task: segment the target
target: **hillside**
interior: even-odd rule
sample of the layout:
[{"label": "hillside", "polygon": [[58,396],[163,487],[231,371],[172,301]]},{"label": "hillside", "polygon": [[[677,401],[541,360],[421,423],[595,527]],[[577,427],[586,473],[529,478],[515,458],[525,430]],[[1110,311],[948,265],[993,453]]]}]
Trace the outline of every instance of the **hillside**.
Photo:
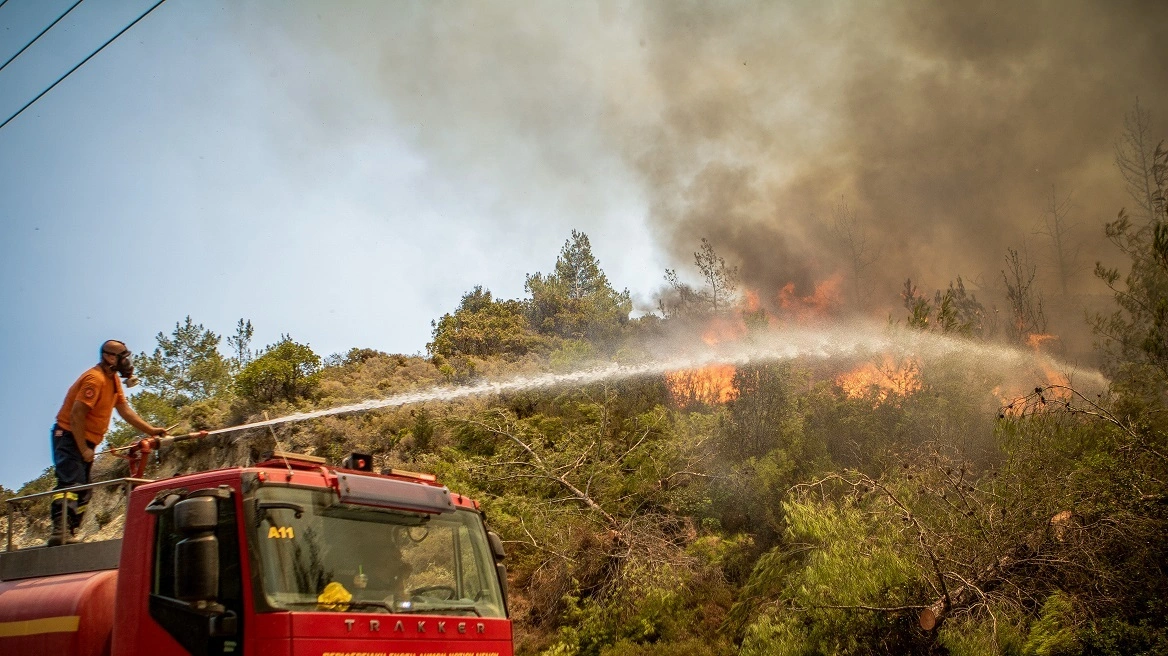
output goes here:
[{"label": "hillside", "polygon": [[[477,497],[507,542],[518,650],[527,654],[980,654],[1165,653],[1168,649],[1168,543],[1164,323],[1161,314],[1133,312],[1132,297],[1162,307],[1168,271],[1168,233],[1159,222],[1154,231],[1131,236],[1135,259],[1116,313],[1098,325],[1108,349],[1099,355],[1110,378],[1062,364],[1055,336],[1028,330],[1025,304],[1014,304],[1012,319],[994,331],[987,310],[960,283],[929,296],[906,284],[901,315],[883,323],[848,318],[828,285],[805,297],[788,291],[761,303],[706,242],[695,256],[704,287],[690,287],[673,274],[658,313],[630,319],[630,293],[612,288],[582,233],[572,232],[551,273],[529,275],[525,299],[500,300],[476,286],[453,311],[436,320],[426,355],[397,355],[359,348],[324,358],[290,337],[252,353],[250,321],[225,340],[188,317],[138,358],[144,385],[132,404],[155,424],[179,424],[174,432],[222,427],[385,398],[383,407],[222,435],[168,451],[146,474],[153,477],[243,463],[276,446],[337,460],[353,449],[373,453],[376,465],[434,472],[451,488]],[[121,525],[115,492],[95,498],[82,533],[87,539],[116,534]],[[47,529],[30,506],[15,520],[19,545],[43,540]],[[514,385],[467,394],[478,383],[565,374],[560,384]],[[95,468],[95,479],[124,476],[126,463],[105,454]],[[22,495],[52,486],[48,472],[17,492]],[[114,446],[134,438],[123,424],[108,436]],[[402,394],[438,390],[421,403]],[[569,374],[581,371],[604,371],[586,380]]]}]

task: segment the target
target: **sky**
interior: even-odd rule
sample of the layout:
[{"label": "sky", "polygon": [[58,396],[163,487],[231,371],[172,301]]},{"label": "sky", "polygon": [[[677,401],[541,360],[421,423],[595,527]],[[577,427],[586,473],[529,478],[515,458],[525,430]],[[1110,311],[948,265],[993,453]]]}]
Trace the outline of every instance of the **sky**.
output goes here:
[{"label": "sky", "polygon": [[[1151,140],[1168,136],[1168,60],[1159,54],[1168,32],[1168,6],[1161,2],[655,2],[493,3],[168,0],[0,131],[0,336],[7,347],[0,385],[8,457],[0,459],[0,485],[15,488],[49,466],[48,431],[68,387],[95,359],[104,339],[119,338],[139,353],[186,316],[226,337],[240,317],[253,321],[257,347],[288,334],[323,356],[358,346],[405,354],[424,352],[431,324],[477,284],[504,298],[522,297],[525,274],[549,270],[571,229],[583,229],[613,286],[630,289],[640,311],[652,310],[667,266],[694,280],[691,255],[706,236],[767,303],[788,283],[801,295],[841,275],[858,310],[887,315],[909,276],[926,289],[942,288],[959,275],[987,302],[1002,296],[1001,271],[1007,247],[1025,251],[1046,290],[1081,318],[1080,299],[1104,292],[1088,273],[1095,260],[1115,261],[1101,226],[1132,201],[1115,167],[1116,144],[1138,98]],[[154,3],[146,0],[86,0],[0,74],[0,112],[4,119]],[[11,0],[0,7],[0,55],[6,60],[73,3],[69,0]],[[1066,203],[1067,240],[1077,265],[1072,278],[1057,281],[1043,211],[1051,198]]]}]

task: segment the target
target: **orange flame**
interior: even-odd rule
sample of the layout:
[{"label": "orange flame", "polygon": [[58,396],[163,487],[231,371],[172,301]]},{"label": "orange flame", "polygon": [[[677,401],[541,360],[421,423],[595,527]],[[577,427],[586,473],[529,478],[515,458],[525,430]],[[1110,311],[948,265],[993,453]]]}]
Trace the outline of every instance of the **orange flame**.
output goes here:
[{"label": "orange flame", "polygon": [[[737,341],[747,336],[756,320],[763,319],[768,325],[788,321],[800,322],[826,318],[841,305],[840,290],[844,275],[836,274],[816,285],[813,294],[799,297],[792,282],[785,285],[770,302],[764,302],[764,295],[757,290],[746,288],[736,311],[712,318],[704,327],[701,339],[708,346]],[[665,379],[674,403],[682,407],[697,403],[709,405],[726,403],[737,398],[739,393],[734,384],[735,366],[718,364],[700,368],[666,373]]]},{"label": "orange flame", "polygon": [[788,283],[779,292],[778,298],[781,308],[796,319],[801,321],[825,317],[841,305],[840,288],[843,278],[842,274],[836,274],[817,284],[813,293],[809,296],[801,297],[796,295],[794,283]]},{"label": "orange flame", "polygon": [[735,311],[711,318],[701,336],[703,342],[709,346],[738,340],[749,334],[748,321],[752,323],[761,318],[765,325],[777,325],[792,321],[800,323],[828,317],[841,305],[840,290],[843,274],[836,274],[816,285],[814,292],[807,296],[798,296],[793,282],[782,287],[774,298],[776,302],[764,303],[762,293],[755,289],[746,289]]},{"label": "orange flame", "polygon": [[1042,351],[1042,345],[1047,342],[1055,342],[1059,340],[1058,335],[1048,334],[1041,334],[1035,333],[1027,335],[1026,344],[1036,351]]},{"label": "orange flame", "polygon": [[1019,389],[1014,385],[1004,388],[1000,384],[991,389],[991,394],[996,398],[999,403],[999,408],[1000,416],[1004,418],[1009,417],[1014,418],[1023,416],[1026,412],[1028,407],[1026,400],[1028,393],[1033,391],[1033,388],[1026,390]]},{"label": "orange flame", "polygon": [[835,381],[847,397],[852,399],[869,398],[878,404],[897,397],[903,398],[921,389],[920,374],[920,363],[914,358],[906,358],[897,363],[891,356],[885,355],[881,367],[868,361],[850,372],[838,376]]},{"label": "orange flame", "polygon": [[744,312],[753,313],[760,311],[761,306],[760,297],[757,291],[748,289],[744,292],[743,307]]},{"label": "orange flame", "polygon": [[[1068,400],[1070,396],[1069,390],[1064,388],[1070,388],[1070,380],[1066,374],[1056,369],[1053,362],[1040,355],[1037,359],[1040,367],[1043,371],[1049,385],[1059,386],[1059,389],[1049,389],[1045,394],[1046,398],[1050,398],[1062,400]],[[1044,354],[1053,349],[1057,350],[1060,338],[1056,335],[1032,333],[1027,336],[1026,343],[1037,352]]]},{"label": "orange flame", "polygon": [[745,324],[740,317],[731,318],[725,317],[715,317],[706,328],[702,335],[702,340],[706,345],[711,346],[724,342],[737,340],[745,335],[747,331]]},{"label": "orange flame", "polygon": [[1044,396],[1048,399],[1054,399],[1066,401],[1072,397],[1070,390],[1071,382],[1068,376],[1064,373],[1056,369],[1051,362],[1043,361],[1039,363],[1047,379],[1047,384],[1059,387],[1046,389]]},{"label": "orange flame", "polygon": [[666,373],[665,377],[673,402],[682,407],[697,403],[709,405],[725,403],[737,398],[738,392],[733,381],[736,370],[733,365],[717,364],[700,368]]}]

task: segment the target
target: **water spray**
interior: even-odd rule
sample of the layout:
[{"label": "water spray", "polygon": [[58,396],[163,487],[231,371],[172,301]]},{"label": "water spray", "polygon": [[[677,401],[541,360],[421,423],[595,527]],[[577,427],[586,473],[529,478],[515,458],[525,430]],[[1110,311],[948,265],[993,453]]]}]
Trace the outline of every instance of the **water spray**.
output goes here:
[{"label": "water spray", "polygon": [[754,333],[736,341],[722,344],[704,344],[679,349],[676,344],[665,345],[673,352],[651,360],[633,363],[610,363],[563,373],[547,373],[459,386],[441,386],[324,409],[176,436],[145,438],[128,446],[109,450],[119,457],[131,459],[132,467],[145,467],[146,456],[172,443],[327,417],[435,401],[445,401],[567,386],[580,386],[720,365],[760,364],[798,359],[826,360],[867,356],[876,353],[893,353],[927,359],[963,354],[979,364],[991,363],[1003,369],[1019,369],[1030,363],[1064,372],[1093,387],[1106,387],[1108,380],[1098,371],[1074,367],[1043,354],[1000,344],[982,343],[931,333],[878,324],[854,324],[849,326],[785,328]]}]

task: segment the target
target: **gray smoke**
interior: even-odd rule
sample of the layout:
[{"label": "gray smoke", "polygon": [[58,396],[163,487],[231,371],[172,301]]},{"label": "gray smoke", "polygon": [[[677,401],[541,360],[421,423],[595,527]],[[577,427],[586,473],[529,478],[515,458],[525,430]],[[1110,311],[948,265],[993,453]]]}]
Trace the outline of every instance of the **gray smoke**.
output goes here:
[{"label": "gray smoke", "polygon": [[[1037,261],[1050,243],[1039,231],[1044,201],[1052,192],[1073,197],[1071,219],[1081,227],[1074,240],[1085,243],[1084,270],[1101,255],[1101,224],[1129,203],[1113,163],[1113,143],[1135,98],[1166,113],[1168,61],[1154,54],[1168,33],[1168,4],[1040,2],[764,4],[732,13],[706,4],[667,3],[646,18],[654,78],[668,101],[652,143],[637,159],[652,188],[661,190],[653,217],[678,255],[692,249],[698,235],[706,235],[741,263],[748,284],[766,290],[794,281],[806,291],[809,283],[848,267],[846,248],[832,234],[831,206],[843,199],[869,235],[870,275],[887,296],[909,275],[941,287],[958,274],[990,284],[997,280],[1007,246],[1028,248]],[[1085,290],[1090,276],[1081,276],[1076,288]]]},{"label": "gray smoke", "polygon": [[[1007,246],[1025,250],[1039,269],[1039,283],[1050,299],[1059,294],[1049,237],[1040,234],[1045,203],[1070,196],[1068,250],[1077,250],[1079,267],[1066,288],[1079,295],[1103,292],[1089,272],[1096,259],[1119,259],[1102,237],[1102,224],[1131,203],[1114,164],[1114,146],[1135,98],[1156,117],[1156,137],[1168,136],[1168,59],[1161,54],[1168,32],[1168,2],[1142,2],[687,2],[664,0],[628,6],[615,3],[378,3],[296,6],[265,38],[282,50],[309,52],[314,63],[350,80],[349,97],[302,88],[292,98],[316,114],[323,139],[349,127],[354,107],[397,126],[436,171],[490,189],[488,214],[503,226],[535,213],[583,230],[610,205],[637,197],[663,248],[684,268],[705,236],[765,301],[790,282],[803,295],[834,274],[845,275],[852,299],[870,311],[895,308],[902,283],[910,276],[928,290],[945,286],[959,274],[989,302],[997,298]],[[839,236],[839,218],[851,218],[853,243]]]}]

